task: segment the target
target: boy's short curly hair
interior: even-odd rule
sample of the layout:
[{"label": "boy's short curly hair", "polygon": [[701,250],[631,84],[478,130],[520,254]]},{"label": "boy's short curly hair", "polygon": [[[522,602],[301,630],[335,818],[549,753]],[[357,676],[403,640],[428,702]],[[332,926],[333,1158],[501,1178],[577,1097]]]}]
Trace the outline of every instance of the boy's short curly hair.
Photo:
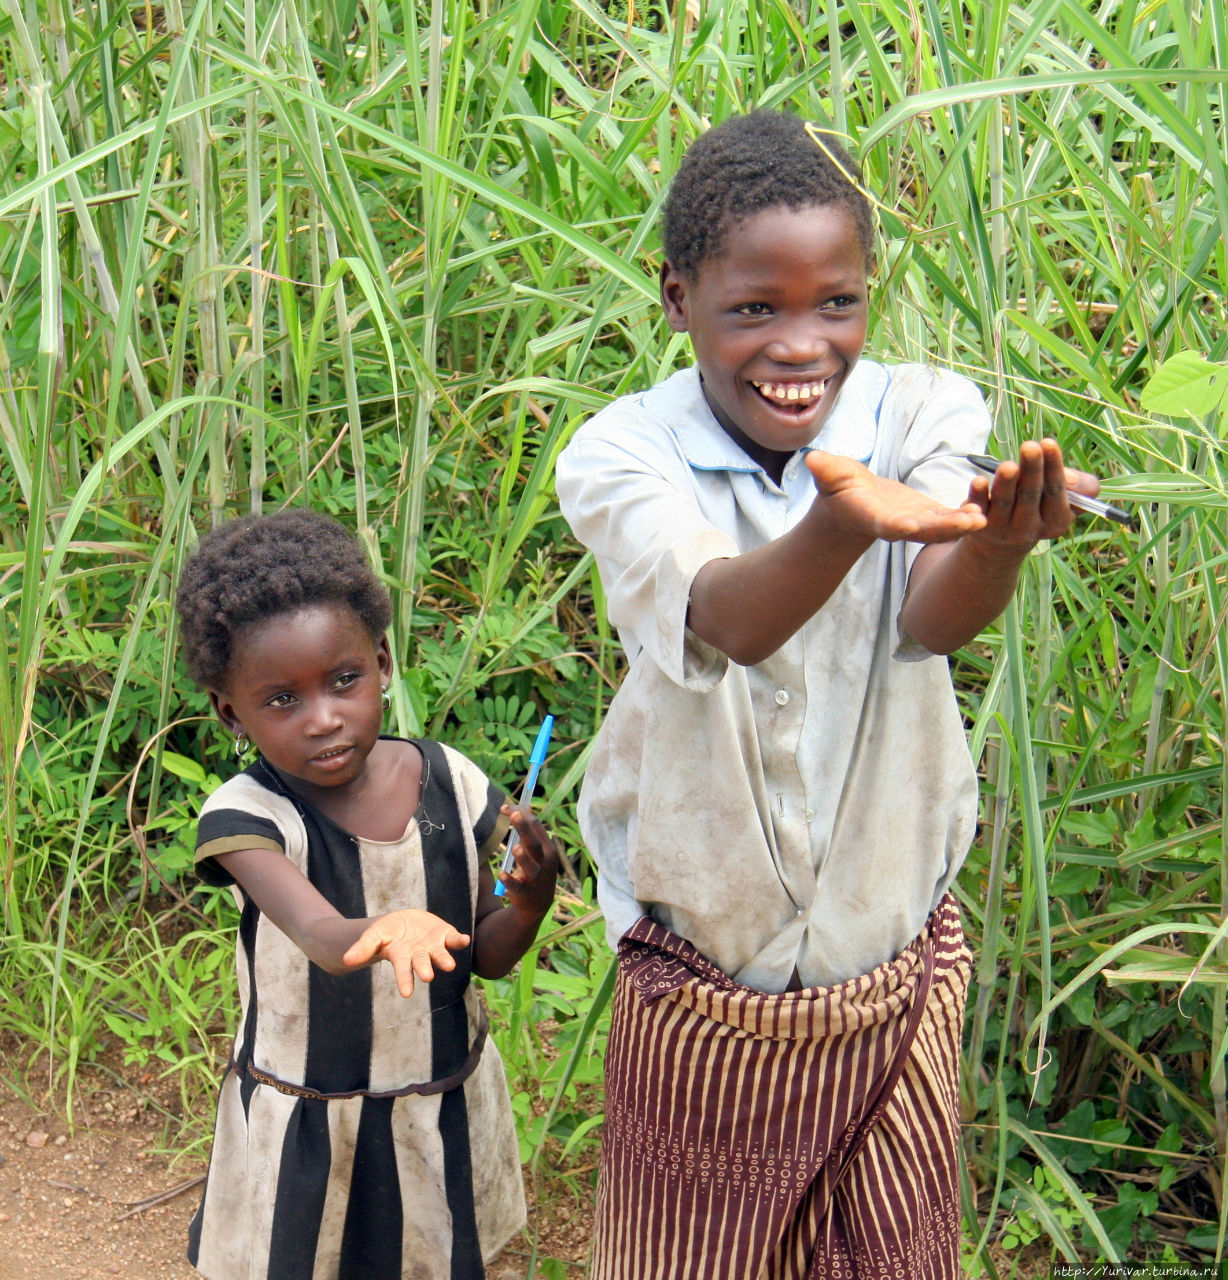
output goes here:
[{"label": "boy's short curly hair", "polygon": [[842,205],[852,218],[868,264],[873,260],[874,230],[870,203],[863,191],[861,169],[831,133],[817,131],[823,145],[816,141],[802,119],[789,113],[762,108],[748,115],[732,117],[695,140],[686,152],[673,179],[664,208],[663,233],[665,257],[676,270],[693,279],[702,263],[722,251],[727,234],[736,223],[757,213],[782,206],[795,210],[811,206]]},{"label": "boy's short curly hair", "polygon": [[204,688],[222,688],[231,661],[235,637],[245,627],[281,613],[318,603],[342,603],[351,607],[375,640],[382,636],[390,623],[392,611],[390,596],[375,574],[358,540],[334,519],[305,509],[289,509],[266,516],[233,519],[204,536],[182,570],[176,602],[185,659],[192,678]]}]

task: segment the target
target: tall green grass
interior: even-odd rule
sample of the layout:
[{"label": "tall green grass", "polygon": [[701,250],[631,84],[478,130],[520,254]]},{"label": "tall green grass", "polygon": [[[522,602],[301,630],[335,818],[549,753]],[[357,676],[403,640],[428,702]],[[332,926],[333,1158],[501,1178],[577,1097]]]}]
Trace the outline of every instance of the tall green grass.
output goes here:
[{"label": "tall green grass", "polygon": [[[202,791],[229,766],[174,656],[173,580],[197,530],[240,511],[309,502],[356,525],[394,587],[395,724],[447,737],[508,782],[518,775],[542,706],[559,715],[547,808],[582,866],[571,811],[586,748],[619,672],[593,572],[558,521],[551,463],[577,421],[616,394],[651,383],[689,358],[656,314],[657,207],[682,150],[705,125],[759,104],[789,106],[838,129],[862,158],[882,227],[871,349],[890,358],[935,360],[975,377],[993,406],[1001,450],[1047,432],[1141,513],[1137,534],[1094,522],[1032,558],[1011,611],[955,664],[984,788],[984,825],[959,889],[979,960],[966,1049],[968,1268],[994,1270],[989,1244],[1048,1236],[1059,1257],[1223,1256],[1227,1143],[1224,902],[1228,884],[1221,834],[1226,647],[1224,425],[1215,412],[1166,419],[1143,411],[1139,398],[1156,366],[1180,349],[1227,360],[1228,21],[1217,3],[1047,0],[971,5],[765,0],[697,5],[423,1],[307,8],[294,0],[130,6],[3,3],[0,21],[0,574],[7,679],[0,681],[4,935],[0,1025],[50,1057],[58,1094],[70,1106],[75,1069],[109,1037],[179,1075],[195,1140],[205,1132],[204,1089],[222,1057],[231,990],[209,944],[227,908],[190,888],[190,819]],[[606,956],[582,892],[566,937],[492,994],[517,1088],[528,1156],[571,1159],[593,1142]],[[194,976],[193,1000],[175,1024],[152,1015]],[[551,1017],[562,1052],[536,1032]]]}]

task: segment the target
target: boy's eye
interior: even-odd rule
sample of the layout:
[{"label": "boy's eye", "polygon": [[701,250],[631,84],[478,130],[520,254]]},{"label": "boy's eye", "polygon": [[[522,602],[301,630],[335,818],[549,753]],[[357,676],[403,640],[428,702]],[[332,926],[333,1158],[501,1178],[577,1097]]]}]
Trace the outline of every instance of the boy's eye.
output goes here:
[{"label": "boy's eye", "polygon": [[853,295],[839,295],[829,300],[826,304],[826,308],[842,310],[851,308],[857,305],[860,299]]},{"label": "boy's eye", "polygon": [[767,304],[759,302],[752,302],[738,305],[734,309],[737,314],[754,317],[772,315],[772,308]]},{"label": "boy's eye", "polygon": [[285,707],[291,705],[294,700],[293,694],[285,693],[279,693],[268,700],[268,705],[274,707]]}]

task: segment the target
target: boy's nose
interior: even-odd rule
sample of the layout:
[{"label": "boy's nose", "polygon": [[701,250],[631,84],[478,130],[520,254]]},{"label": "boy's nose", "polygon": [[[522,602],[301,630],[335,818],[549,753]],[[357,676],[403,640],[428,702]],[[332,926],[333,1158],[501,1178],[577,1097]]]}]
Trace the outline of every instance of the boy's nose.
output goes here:
[{"label": "boy's nose", "polygon": [[826,354],[830,346],[825,326],[820,318],[814,317],[783,326],[774,334],[766,352],[770,358],[784,364],[802,364],[809,363]]}]

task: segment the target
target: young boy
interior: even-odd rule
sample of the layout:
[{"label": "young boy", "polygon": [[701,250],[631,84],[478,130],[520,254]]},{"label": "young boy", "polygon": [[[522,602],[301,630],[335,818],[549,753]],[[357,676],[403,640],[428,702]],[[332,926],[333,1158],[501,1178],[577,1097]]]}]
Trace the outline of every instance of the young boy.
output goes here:
[{"label": "young boy", "polygon": [[630,668],[598,736],[579,805],[583,832],[600,868],[599,893],[620,965],[606,1073],[607,1098],[592,1275],[598,1280],[749,1280],[760,1277],[944,1277],[958,1275],[957,1074],[968,960],[950,887],[975,830],[976,782],[943,655],[974,637],[1005,606],[1029,549],[1070,527],[1067,485],[1095,493],[1095,478],[1065,469],[1056,442],[1030,443],[988,483],[963,458],[984,448],[991,424],[976,387],[955,375],[859,360],[866,335],[873,223],[855,163],[827,137],[821,146],[797,118],[764,111],[731,120],[698,140],[685,156],[666,202],[661,297],[670,327],[690,335],[697,363],[648,391],[616,401],[581,428],[558,462],[558,491],[566,519],[595,556]]}]

